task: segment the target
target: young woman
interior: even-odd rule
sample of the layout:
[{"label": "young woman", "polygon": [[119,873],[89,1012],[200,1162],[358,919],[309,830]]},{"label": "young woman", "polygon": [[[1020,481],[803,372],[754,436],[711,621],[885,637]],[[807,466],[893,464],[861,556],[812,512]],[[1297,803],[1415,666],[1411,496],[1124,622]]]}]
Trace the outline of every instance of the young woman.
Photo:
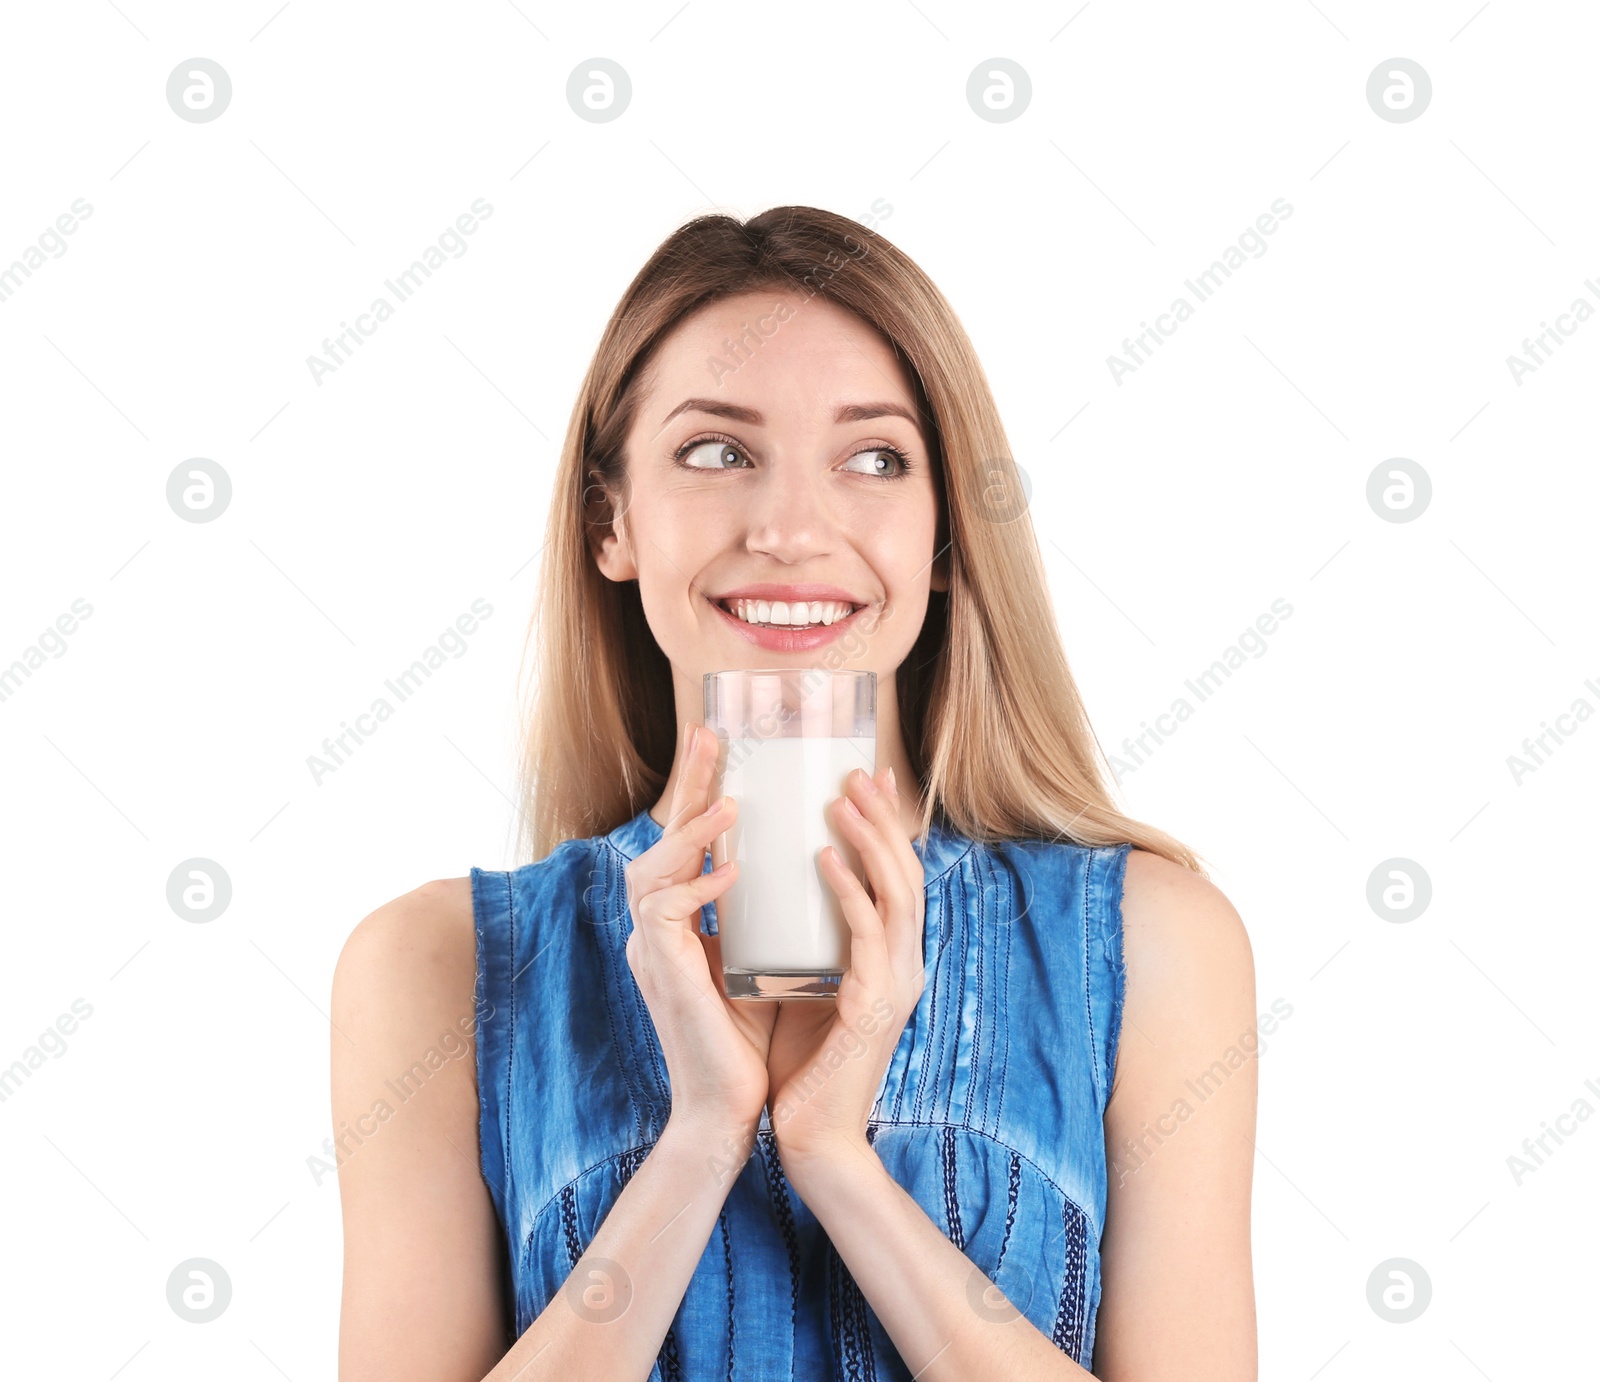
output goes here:
[{"label": "young woman", "polygon": [[[345,1235],[341,1382],[584,1379],[1081,1378],[1155,1382],[1257,1377],[1249,1218],[1256,1092],[1253,963],[1241,919],[1181,843],[1118,812],[1060,643],[1042,566],[991,391],[951,306],[901,250],[852,220],[806,207],[780,207],[745,221],[705,215],[672,234],[635,278],[610,320],[577,399],[554,487],[536,622],[537,673],[524,756],[524,867],[427,884],[362,919],[343,948],[333,984],[333,1090]],[[711,800],[715,742],[700,725],[702,675],[731,667],[871,669],[878,676],[877,776],[855,770],[827,811],[862,859],[865,886],[826,848],[816,860],[851,924],[851,965],[834,1000],[774,1003],[725,999],[712,905],[737,871],[710,872],[707,846],[737,818],[737,802]],[[439,1045],[465,1031],[473,1058],[441,1059]]]}]

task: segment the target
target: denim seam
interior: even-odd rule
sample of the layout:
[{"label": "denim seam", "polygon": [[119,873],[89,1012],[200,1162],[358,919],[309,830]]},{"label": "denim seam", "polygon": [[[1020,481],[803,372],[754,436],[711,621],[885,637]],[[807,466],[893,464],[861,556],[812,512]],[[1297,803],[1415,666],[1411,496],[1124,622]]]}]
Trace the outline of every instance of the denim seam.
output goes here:
[{"label": "denim seam", "polygon": [[[511,1207],[514,1202],[514,1174],[510,1154],[510,1126],[512,1119],[512,1097],[516,1042],[515,1038],[516,1018],[515,984],[508,979],[506,997],[508,1020],[506,1058],[506,1083],[502,1114],[504,1134],[504,1155],[503,1194],[505,1198],[507,1223],[511,1221]],[[515,974],[517,923],[516,893],[507,874],[507,895],[508,973]]]},{"label": "denim seam", "polygon": [[1105,1105],[1104,1081],[1094,1020],[1091,979],[1091,939],[1093,932],[1091,903],[1094,892],[1096,862],[1100,850],[1091,846],[1083,862],[1082,952],[1083,970],[1084,1009],[1089,1031],[1089,1045],[1097,1101],[1103,1111]]},{"label": "denim seam", "polygon": [[[492,906],[498,911],[500,904],[488,894],[497,878],[505,889],[504,911],[510,926],[512,883],[508,872],[474,870],[473,892],[476,972],[475,981],[474,1075],[481,1089],[496,1079],[492,1063],[499,1043],[496,998],[510,1007],[509,992],[502,994],[494,973],[498,965],[491,949],[498,938],[492,925],[485,925],[485,916]],[[492,1134],[499,1145],[500,1163],[498,1172],[500,1204],[496,1207],[502,1226],[507,1228],[507,1246],[509,1255],[511,1201],[510,1122],[509,1103],[510,1085],[510,1046],[508,1042],[506,1091],[500,1100]],[[492,1145],[484,1136],[484,1111],[481,1099],[478,1121],[480,1179],[492,1187],[483,1165],[483,1148]],[[486,1003],[490,1008],[490,1018],[481,1018]]]},{"label": "denim seam", "polygon": [[578,1230],[576,1208],[576,1196],[574,1186],[570,1184],[562,1189],[560,1200],[560,1215],[564,1241],[569,1259],[569,1273],[577,1264],[583,1253],[583,1247]]},{"label": "denim seam", "polygon": [[727,1327],[728,1335],[727,1382],[733,1382],[735,1363],[735,1282],[730,1232],[726,1206],[718,1213],[725,1259],[727,1282]]},{"label": "denim seam", "polygon": [[947,1124],[941,1136],[941,1154],[947,1235],[957,1248],[965,1250],[965,1236],[960,1211],[959,1194],[957,1182],[957,1159],[955,1149],[955,1126]]},{"label": "denim seam", "polygon": [[984,1128],[988,1126],[989,1071],[987,1067],[979,1074],[980,1059],[988,1058],[992,1067],[992,1038],[986,1052],[982,1047],[982,1041],[989,1036],[985,1029],[985,980],[984,961],[989,935],[987,901],[992,875],[988,868],[983,868],[977,892],[978,906],[978,921],[975,945],[976,995],[974,1007],[974,1031],[968,1094],[965,1103],[965,1124],[971,1126],[974,1101],[971,1078],[981,1078],[983,1104],[979,1121]]},{"label": "denim seam", "polygon": [[[960,913],[960,935],[962,942],[958,956],[962,962],[962,986],[946,1006],[946,1024],[950,1031],[950,1059],[945,1068],[950,1080],[944,1088],[944,1122],[949,1123],[955,1102],[955,1083],[962,1074],[962,1018],[966,1013],[966,968],[970,965],[973,948],[971,929],[973,898],[964,878],[962,878],[962,909]],[[968,1084],[971,1084],[971,1070],[967,1070]],[[934,1089],[934,1097],[938,1097],[938,1089]]]},{"label": "denim seam", "polygon": [[[614,975],[615,967],[612,962],[612,947],[607,943],[609,937],[601,935],[597,928],[591,932],[605,979],[602,985],[602,998],[614,1052],[633,1115],[636,1143],[644,1140],[644,1119],[634,1090],[630,1064],[624,1056],[618,1032],[616,1006],[610,996],[611,980],[615,977],[619,1002],[626,1002],[620,978]],[[615,895],[608,871],[607,897]]]},{"label": "denim seam", "polygon": [[612,1163],[621,1162],[642,1152],[646,1154],[657,1144],[654,1140],[610,1155],[585,1167],[564,1184],[552,1192],[549,1196],[529,1218],[529,1227],[519,1255],[525,1269],[533,1238],[533,1227],[546,1211],[581,1180]]},{"label": "denim seam", "polygon": [[1008,1163],[1007,1194],[1007,1210],[1001,1242],[996,1264],[996,1278],[1001,1273],[1005,1255],[1014,1225],[1020,1185],[1020,1154],[1012,1149]]},{"label": "denim seam", "polygon": [[1008,1144],[1002,1139],[973,1128],[911,1121],[903,1122],[880,1122],[879,1130],[885,1127],[904,1127],[926,1129],[949,1127],[984,1139],[1027,1164],[1071,1206],[1083,1214],[1087,1222],[1095,1228],[1097,1242],[1101,1234],[1101,1228],[1088,1208],[1080,1203],[1057,1183],[1054,1177],[1034,1160]]},{"label": "denim seam", "polygon": [[[799,1252],[787,1183],[776,1148],[776,1135],[769,1131],[762,1131],[758,1136],[762,1164],[768,1189],[769,1201],[773,1206],[784,1243],[790,1272],[791,1320],[791,1341],[796,1331],[799,1284]],[[791,1382],[793,1378],[794,1359],[791,1348]]]},{"label": "denim seam", "polygon": [[[1063,1210],[1063,1226],[1065,1245],[1063,1277],[1051,1341],[1075,1361],[1079,1361],[1083,1352],[1085,1319],[1089,1281],[1087,1245],[1084,1228],[1088,1218],[1080,1209],[1075,1220],[1069,1211],[1074,1207],[1069,1200]],[[1071,1290],[1075,1277],[1079,1288],[1075,1293]]]},{"label": "denim seam", "polygon": [[[663,1053],[645,1002],[623,954],[623,961],[619,968],[619,984],[624,1001],[630,1013],[636,1020],[644,1053],[644,1064],[648,1067],[652,1097],[648,1101],[651,1115],[649,1121],[652,1132],[659,1136],[656,1122],[661,1110],[670,1110],[670,1092]],[[624,882],[623,897],[627,896]]]},{"label": "denim seam", "polygon": [[[912,1112],[914,1119],[921,1114],[932,1054],[939,1041],[940,1034],[939,991],[939,978],[948,944],[945,935],[949,912],[949,898],[944,898],[939,911],[939,927],[932,983],[928,985],[929,1018],[927,1039],[924,1047]],[[934,1101],[930,1099],[930,1109]]]},{"label": "denim seam", "polygon": [[926,880],[925,886],[930,887],[940,882],[952,871],[957,867],[975,850],[977,842],[969,840],[961,852],[946,867],[933,877]]},{"label": "denim seam", "polygon": [[994,1131],[997,1138],[1001,1126],[1009,1065],[1009,1023],[1000,1017],[999,1009],[1000,997],[1005,991],[1010,979],[1011,935],[1013,928],[1009,920],[998,928],[1003,932],[1005,949],[1002,969],[996,983],[996,1007],[997,1019],[1004,1045],[1002,1050],[1000,1064],[1000,1082],[994,1120]]},{"label": "denim seam", "polygon": [[1106,1091],[1101,1110],[1103,1115],[1114,1081],[1119,1051],[1126,987],[1126,975],[1123,936],[1122,904],[1128,855],[1132,846],[1127,844],[1116,847],[1108,869],[1107,901],[1101,913],[1104,925],[1101,937],[1101,950],[1111,970],[1113,994],[1112,1012],[1108,1021]]}]

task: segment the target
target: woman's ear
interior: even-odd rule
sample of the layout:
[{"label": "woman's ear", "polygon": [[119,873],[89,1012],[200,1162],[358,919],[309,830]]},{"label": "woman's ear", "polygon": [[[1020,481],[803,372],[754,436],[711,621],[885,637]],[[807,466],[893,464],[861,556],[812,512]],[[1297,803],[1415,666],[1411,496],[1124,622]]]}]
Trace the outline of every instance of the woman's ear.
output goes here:
[{"label": "woman's ear", "polygon": [[591,551],[601,573],[616,583],[638,578],[638,570],[625,520],[626,504],[621,494],[609,491],[594,478],[585,493],[585,521]]},{"label": "woman's ear", "polygon": [[598,540],[591,543],[597,565],[606,577],[616,582],[637,579],[639,574],[622,516],[619,516],[597,533]]}]

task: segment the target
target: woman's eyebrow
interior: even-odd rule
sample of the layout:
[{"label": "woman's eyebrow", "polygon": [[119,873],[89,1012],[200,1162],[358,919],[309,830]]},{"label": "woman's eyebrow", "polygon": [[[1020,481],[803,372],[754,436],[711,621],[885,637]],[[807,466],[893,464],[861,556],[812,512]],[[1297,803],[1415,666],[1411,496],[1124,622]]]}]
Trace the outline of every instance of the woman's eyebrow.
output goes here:
[{"label": "woman's eyebrow", "polygon": [[[663,426],[681,413],[692,410],[726,418],[753,426],[765,426],[764,416],[757,410],[713,399],[690,398],[683,401],[663,419]],[[877,402],[871,403],[841,405],[836,411],[834,419],[835,424],[858,422],[884,416],[898,416],[918,426],[920,421],[911,410],[896,402]]]}]

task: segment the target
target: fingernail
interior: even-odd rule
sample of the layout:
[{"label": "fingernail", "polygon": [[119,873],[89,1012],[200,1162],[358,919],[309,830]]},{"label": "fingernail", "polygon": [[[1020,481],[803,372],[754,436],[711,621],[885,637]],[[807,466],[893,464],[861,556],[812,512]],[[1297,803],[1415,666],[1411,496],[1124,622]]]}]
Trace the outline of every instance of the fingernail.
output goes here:
[{"label": "fingernail", "polygon": [[850,816],[857,818],[862,818],[860,811],[851,800],[847,797],[841,799],[843,803],[843,810]]},{"label": "fingernail", "polygon": [[867,774],[862,770],[863,783],[867,791],[874,794],[878,792],[877,784],[873,780],[871,775]]},{"label": "fingernail", "polygon": [[697,747],[699,734],[699,725],[690,724],[687,747],[687,750],[691,755]]},{"label": "fingernail", "polygon": [[897,792],[897,787],[894,772],[892,766],[887,769],[888,786],[891,792]]}]

